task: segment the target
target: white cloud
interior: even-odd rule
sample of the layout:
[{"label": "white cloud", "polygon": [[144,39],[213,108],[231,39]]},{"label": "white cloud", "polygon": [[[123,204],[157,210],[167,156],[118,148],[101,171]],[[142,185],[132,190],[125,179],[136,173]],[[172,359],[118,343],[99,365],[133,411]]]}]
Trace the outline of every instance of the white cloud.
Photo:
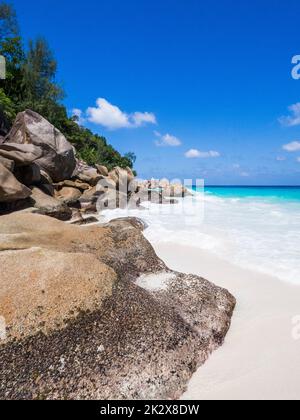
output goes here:
[{"label": "white cloud", "polygon": [[279,119],[279,122],[284,126],[293,127],[291,126],[296,126],[300,125],[300,103],[297,103],[292,105],[288,108],[291,114],[290,116],[284,116]]},{"label": "white cloud", "polygon": [[286,161],[286,157],[279,156],[275,159],[279,162],[281,162]]},{"label": "white cloud", "polygon": [[113,130],[123,128],[136,128],[149,123],[152,124],[156,124],[156,116],[152,113],[147,113],[137,112],[130,114],[125,113],[118,107],[109,103],[106,99],[102,98],[98,98],[96,102],[97,107],[89,107],[86,112],[88,121],[98,125],[101,125],[108,129]]},{"label": "white cloud", "polygon": [[177,147],[181,146],[182,143],[180,139],[172,135],[168,134],[163,135],[160,133],[156,131],[153,133],[160,139],[155,142],[155,144],[159,147]]},{"label": "white cloud", "polygon": [[219,152],[215,151],[210,151],[206,152],[200,151],[196,149],[191,149],[185,153],[185,157],[190,159],[197,158],[216,158],[221,156]]},{"label": "white cloud", "polygon": [[132,119],[136,127],[139,127],[143,125],[148,123],[151,124],[157,124],[156,118],[154,114],[152,113],[144,112],[146,113],[136,112],[132,115]]},{"label": "white cloud", "polygon": [[298,157],[297,159],[297,163],[298,161],[300,164],[300,157]]},{"label": "white cloud", "polygon": [[77,123],[80,125],[84,124],[85,120],[86,121],[83,115],[83,111],[79,109],[75,108],[72,111],[72,116],[78,117],[77,118]]},{"label": "white cloud", "polygon": [[289,143],[283,146],[283,150],[290,152],[295,152],[300,150],[300,143],[299,141],[295,141],[290,143]]}]

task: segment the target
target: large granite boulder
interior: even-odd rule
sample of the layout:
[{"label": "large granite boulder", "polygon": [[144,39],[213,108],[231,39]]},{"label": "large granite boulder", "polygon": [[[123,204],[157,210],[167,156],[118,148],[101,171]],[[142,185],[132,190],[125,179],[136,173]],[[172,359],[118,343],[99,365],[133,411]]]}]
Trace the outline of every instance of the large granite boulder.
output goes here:
[{"label": "large granite boulder", "polygon": [[16,214],[0,218],[0,261],[6,275],[0,277],[0,316],[2,326],[0,348],[0,399],[171,399],[180,397],[196,368],[204,363],[212,351],[222,344],[229,327],[235,300],[228,292],[196,276],[190,276],[172,272],[156,255],[152,247],[142,234],[143,224],[138,220],[116,220],[101,226],[80,227],[69,225],[47,217],[33,214]]},{"label": "large granite boulder", "polygon": [[5,144],[15,144],[32,145],[42,150],[42,156],[35,160],[40,167],[50,175],[54,182],[59,182],[71,177],[76,167],[76,162],[74,150],[72,146],[66,139],[61,132],[40,115],[30,110],[18,114],[13,126],[6,138]]},{"label": "large granite boulder", "polygon": [[42,157],[43,153],[42,147],[35,146],[31,144],[23,144],[5,143],[0,145],[0,157],[8,159],[14,162],[16,166],[23,167],[31,164]]}]

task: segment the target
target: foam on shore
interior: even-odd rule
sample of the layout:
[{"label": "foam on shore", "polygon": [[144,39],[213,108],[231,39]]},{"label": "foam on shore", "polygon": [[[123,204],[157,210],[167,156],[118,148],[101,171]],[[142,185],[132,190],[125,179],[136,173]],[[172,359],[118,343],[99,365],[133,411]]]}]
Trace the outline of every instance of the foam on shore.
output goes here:
[{"label": "foam on shore", "polygon": [[188,197],[180,200],[178,205],[160,205],[147,203],[143,204],[145,210],[118,210],[104,212],[107,220],[118,217],[131,216],[143,218],[150,227],[144,232],[148,240],[154,245],[170,242],[180,245],[191,245],[204,251],[208,251],[223,259],[240,267],[258,271],[291,283],[300,284],[300,266],[299,262],[300,236],[300,203],[286,202],[278,200],[266,201],[253,198],[245,199],[222,198],[209,194],[198,194],[194,197]]}]

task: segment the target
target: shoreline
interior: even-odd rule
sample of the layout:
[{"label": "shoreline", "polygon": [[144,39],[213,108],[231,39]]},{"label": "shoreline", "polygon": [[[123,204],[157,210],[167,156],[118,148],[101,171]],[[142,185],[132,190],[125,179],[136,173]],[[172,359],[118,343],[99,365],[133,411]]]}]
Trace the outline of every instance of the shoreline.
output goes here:
[{"label": "shoreline", "polygon": [[223,346],[213,354],[207,362],[194,375],[181,399],[190,400],[233,400],[258,400],[299,399],[300,385],[300,340],[296,341],[292,336],[293,328],[292,322],[294,317],[300,315],[299,287],[261,273],[240,268],[221,259],[214,255],[196,248],[168,242],[152,244],[159,257],[173,270],[200,275],[218,286],[225,288],[237,298],[237,306],[232,320],[232,324]]}]

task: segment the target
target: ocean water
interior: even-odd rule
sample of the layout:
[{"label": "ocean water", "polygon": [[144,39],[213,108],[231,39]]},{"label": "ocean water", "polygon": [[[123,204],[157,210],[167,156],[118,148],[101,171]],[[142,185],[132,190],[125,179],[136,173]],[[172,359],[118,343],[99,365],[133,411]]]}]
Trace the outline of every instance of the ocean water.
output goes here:
[{"label": "ocean water", "polygon": [[204,191],[194,188],[195,196],[182,199],[177,205],[159,205],[144,203],[145,210],[119,210],[105,212],[106,220],[122,216],[134,216],[142,218],[148,223],[149,228],[145,231],[145,235],[153,245],[163,242],[169,242],[189,245],[214,254],[221,258],[237,265],[271,275],[285,281],[300,285],[300,187],[206,187]]}]

